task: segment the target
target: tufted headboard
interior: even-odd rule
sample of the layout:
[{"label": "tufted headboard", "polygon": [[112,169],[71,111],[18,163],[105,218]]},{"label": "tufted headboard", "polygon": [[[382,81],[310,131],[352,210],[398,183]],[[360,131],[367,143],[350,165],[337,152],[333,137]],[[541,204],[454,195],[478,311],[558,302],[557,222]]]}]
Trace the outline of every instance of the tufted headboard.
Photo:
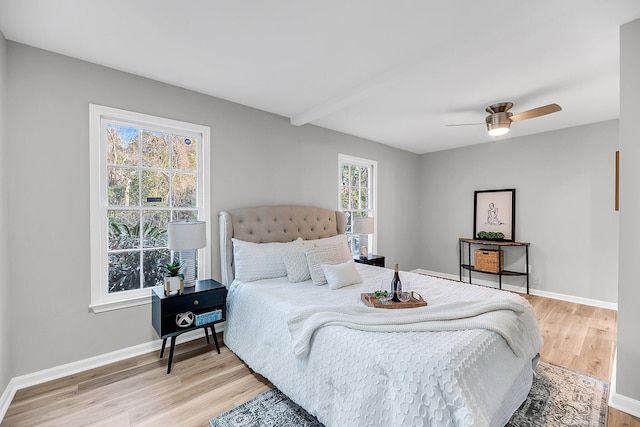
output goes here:
[{"label": "tufted headboard", "polygon": [[346,218],[343,212],[315,207],[296,205],[280,205],[278,206],[265,206],[241,208],[219,213],[221,267],[222,284],[229,286],[234,278],[233,247],[231,238],[258,243],[283,242],[291,242],[299,237],[308,240],[324,238],[346,233]]}]

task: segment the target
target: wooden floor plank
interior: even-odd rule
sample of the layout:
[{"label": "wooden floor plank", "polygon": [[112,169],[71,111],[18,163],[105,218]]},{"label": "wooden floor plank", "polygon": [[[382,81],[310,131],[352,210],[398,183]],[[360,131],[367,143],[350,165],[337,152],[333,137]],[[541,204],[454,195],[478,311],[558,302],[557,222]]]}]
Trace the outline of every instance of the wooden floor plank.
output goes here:
[{"label": "wooden floor plank", "polygon": [[[90,425],[123,427],[138,426],[208,426],[208,420],[256,396],[272,386],[268,381],[252,371],[221,342],[221,354],[217,354],[214,346],[203,338],[178,345],[171,375],[166,374],[167,355],[161,360],[157,351],[18,391],[0,425],[14,427],[64,425],[69,427]],[[615,311],[592,307],[530,295],[524,295],[532,304],[544,341],[541,360],[605,379],[610,379],[617,330],[617,315]],[[610,408],[608,426],[640,427],[639,419]]]}]

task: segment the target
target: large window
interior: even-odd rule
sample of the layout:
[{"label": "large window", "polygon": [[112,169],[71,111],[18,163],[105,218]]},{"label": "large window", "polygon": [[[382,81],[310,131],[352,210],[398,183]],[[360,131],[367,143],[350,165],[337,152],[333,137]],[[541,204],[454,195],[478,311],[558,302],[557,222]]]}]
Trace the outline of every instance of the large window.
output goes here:
[{"label": "large window", "polygon": [[[362,244],[366,245],[370,253],[375,253],[377,240],[375,232],[377,228],[376,209],[376,183],[377,161],[339,154],[338,177],[339,210],[345,213],[347,220],[346,234],[353,254],[358,254]],[[373,217],[375,226],[373,234],[353,234],[354,217]]]},{"label": "large window", "polygon": [[[165,272],[159,267],[172,259],[167,245],[167,226],[169,221],[205,220],[209,231],[210,208],[208,182],[209,128],[202,126],[90,104],[91,206],[91,246],[92,252],[91,307],[96,312],[150,302],[150,287],[162,285]],[[198,277],[210,277],[210,244],[199,252]]]}]

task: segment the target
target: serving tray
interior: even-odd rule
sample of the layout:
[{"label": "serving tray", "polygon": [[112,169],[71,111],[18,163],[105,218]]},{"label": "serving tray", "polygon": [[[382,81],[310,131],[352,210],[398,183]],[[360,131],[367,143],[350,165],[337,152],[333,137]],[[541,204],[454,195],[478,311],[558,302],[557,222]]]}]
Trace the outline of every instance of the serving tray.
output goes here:
[{"label": "serving tray", "polygon": [[361,293],[361,300],[368,306],[376,308],[395,309],[412,308],[424,306],[427,306],[427,302],[423,298],[421,295],[415,292],[411,292],[411,299],[406,302],[394,302],[389,300],[386,304],[382,304],[379,299],[374,296],[374,293]]}]

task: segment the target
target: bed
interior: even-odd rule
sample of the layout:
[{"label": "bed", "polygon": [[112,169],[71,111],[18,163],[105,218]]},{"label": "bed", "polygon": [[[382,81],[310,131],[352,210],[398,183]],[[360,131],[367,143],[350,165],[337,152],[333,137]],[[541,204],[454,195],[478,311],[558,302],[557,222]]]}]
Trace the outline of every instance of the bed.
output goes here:
[{"label": "bed", "polygon": [[[388,310],[365,307],[360,294],[388,287],[393,270],[353,262],[349,253],[344,253],[346,219],[341,212],[306,206],[285,205],[237,209],[219,214],[222,282],[229,287],[227,319],[224,334],[224,343],[252,369],[262,375],[326,426],[407,426],[418,425],[457,426],[503,426],[528,395],[542,341],[531,306],[524,298],[509,292],[406,272],[400,272],[400,278],[429,303],[427,307],[402,310]],[[315,286],[316,274],[309,280],[295,281],[305,276],[289,268],[301,251],[307,258],[310,274],[317,268],[311,259],[330,260],[321,268],[329,285]],[[274,261],[278,252],[286,261],[284,277],[281,263]],[[342,282],[361,281],[344,286]],[[354,270],[359,280],[352,278]]]}]

